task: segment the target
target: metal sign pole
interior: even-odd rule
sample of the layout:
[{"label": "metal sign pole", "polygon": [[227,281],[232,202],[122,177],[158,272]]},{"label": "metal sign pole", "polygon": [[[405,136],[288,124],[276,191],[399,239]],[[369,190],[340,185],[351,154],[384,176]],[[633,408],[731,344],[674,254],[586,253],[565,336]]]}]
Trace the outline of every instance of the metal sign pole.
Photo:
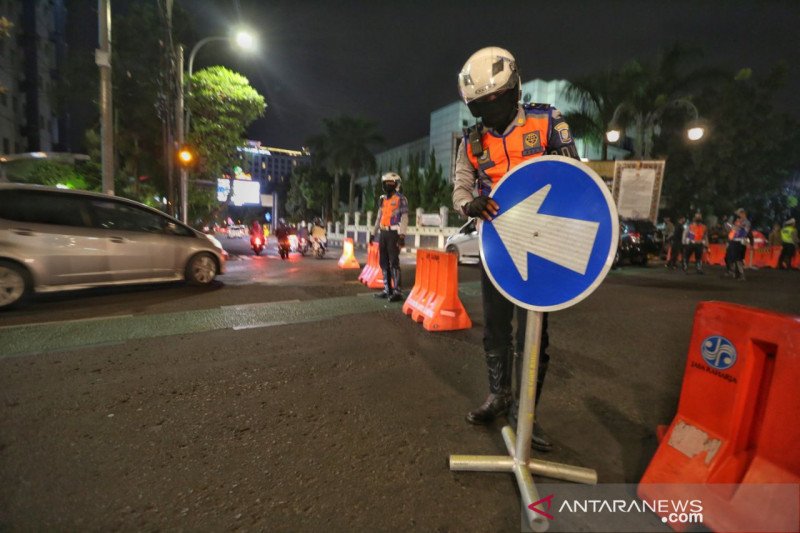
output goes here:
[{"label": "metal sign pole", "polygon": [[[594,291],[608,273],[618,244],[618,218],[612,197],[602,179],[582,163],[561,156],[543,156],[521,164],[496,183],[490,196],[505,208],[489,223],[481,226],[481,257],[489,279],[509,301],[528,310],[516,433],[509,425],[501,429],[508,456],[450,455],[450,471],[506,472],[515,474],[524,508],[523,520],[534,532],[548,529],[548,511],[552,496],[540,500],[531,474],[580,483],[597,484],[596,470],[534,459],[530,457],[543,316],[543,312],[560,310],[576,304]],[[581,191],[580,201],[576,203],[576,191]],[[564,242],[573,242],[574,246],[565,247]]]},{"label": "metal sign pole", "polygon": [[597,484],[597,472],[592,469],[533,459],[530,456],[535,407],[536,383],[543,316],[541,312],[528,311],[527,315],[525,344],[517,426],[517,433],[509,425],[502,428],[502,434],[509,456],[451,455],[449,461],[451,471],[507,472],[515,474],[524,508],[524,512],[531,530],[539,532],[548,530],[548,521],[544,516],[531,509],[530,505],[540,500],[531,473],[562,480],[590,484]]}]

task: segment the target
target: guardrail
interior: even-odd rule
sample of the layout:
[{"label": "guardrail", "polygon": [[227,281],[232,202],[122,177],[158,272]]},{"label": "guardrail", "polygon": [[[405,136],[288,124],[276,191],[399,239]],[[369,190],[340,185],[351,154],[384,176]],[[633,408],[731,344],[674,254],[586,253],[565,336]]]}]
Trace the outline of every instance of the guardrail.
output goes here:
[{"label": "guardrail", "polygon": [[[426,214],[419,208],[416,213],[417,225],[408,227],[406,235],[406,247],[415,249],[424,248],[437,248],[443,251],[447,237],[459,231],[460,227],[446,226],[449,212],[448,208],[442,207],[438,214]],[[329,242],[340,247],[346,238],[352,238],[355,247],[367,249],[369,237],[374,227],[374,213],[369,210],[364,218],[363,213],[355,212],[352,222],[349,214],[344,214],[344,222],[328,223],[327,230],[327,237]],[[419,223],[424,220],[440,222],[438,226],[424,226]]]}]

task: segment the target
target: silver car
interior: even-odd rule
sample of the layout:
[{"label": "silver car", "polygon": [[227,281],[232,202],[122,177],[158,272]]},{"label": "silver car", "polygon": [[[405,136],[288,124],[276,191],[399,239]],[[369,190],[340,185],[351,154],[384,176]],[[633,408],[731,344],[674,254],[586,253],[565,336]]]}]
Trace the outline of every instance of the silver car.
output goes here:
[{"label": "silver car", "polygon": [[457,255],[459,263],[476,263],[480,261],[478,232],[476,226],[476,219],[471,219],[460,228],[458,232],[448,237],[445,244],[445,251]]},{"label": "silver car", "polygon": [[100,286],[169,281],[184,279],[191,284],[207,285],[224,272],[227,254],[216,239],[205,235],[154,209],[127,199],[94,193],[20,184],[0,183],[0,309],[19,302],[32,292],[48,292]]}]

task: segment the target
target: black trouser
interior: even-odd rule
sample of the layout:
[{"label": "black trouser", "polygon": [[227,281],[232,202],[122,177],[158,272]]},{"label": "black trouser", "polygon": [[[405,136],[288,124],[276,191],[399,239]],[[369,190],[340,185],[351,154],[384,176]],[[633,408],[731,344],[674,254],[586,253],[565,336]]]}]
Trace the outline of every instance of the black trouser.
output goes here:
[{"label": "black trouser", "polygon": [[704,246],[702,243],[691,243],[684,246],[684,267],[688,267],[688,265],[693,254],[696,263],[696,267],[699,271],[702,267],[702,262],[703,258]]},{"label": "black trouser", "polygon": [[382,271],[389,271],[393,268],[399,269],[400,265],[399,260],[398,231],[394,230],[385,230],[381,229],[379,237],[379,251],[380,255],[379,260]]},{"label": "black trouser", "polygon": [[682,257],[683,247],[682,243],[678,242],[672,242],[670,246],[670,255],[668,263],[669,266],[674,267],[680,258]]},{"label": "black trouser", "polygon": [[779,258],[778,264],[778,268],[785,268],[790,269],[792,268],[791,264],[795,254],[796,250],[796,246],[792,243],[782,243],[782,249],[781,254]]},{"label": "black trouser", "polygon": [[[527,314],[527,310],[517,306],[500,293],[491,281],[482,264],[481,273],[481,283],[484,314],[484,333],[483,340],[484,350],[488,353],[513,347],[516,351],[521,353],[524,349]],[[548,313],[543,313],[540,353],[540,366],[550,360],[546,350],[549,346],[548,325]],[[516,309],[517,325],[516,335],[512,338],[512,320]]]}]

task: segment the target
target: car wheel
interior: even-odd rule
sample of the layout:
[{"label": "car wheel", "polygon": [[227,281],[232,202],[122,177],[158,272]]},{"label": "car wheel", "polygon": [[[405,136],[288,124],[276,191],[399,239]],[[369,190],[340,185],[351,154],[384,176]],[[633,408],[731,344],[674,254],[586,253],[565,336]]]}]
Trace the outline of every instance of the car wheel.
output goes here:
[{"label": "car wheel", "polygon": [[218,270],[216,260],[209,254],[203,252],[192,257],[187,264],[185,276],[188,283],[192,285],[199,285],[201,286],[210,284],[216,276]]},{"label": "car wheel", "polygon": [[457,247],[453,245],[448,245],[445,251],[448,253],[454,254],[456,256],[457,260],[457,264],[461,264],[461,259],[459,251]]},{"label": "car wheel", "polygon": [[4,261],[0,261],[0,309],[4,309],[9,308],[22,302],[29,293],[31,289],[30,276],[23,268],[13,263]]}]

